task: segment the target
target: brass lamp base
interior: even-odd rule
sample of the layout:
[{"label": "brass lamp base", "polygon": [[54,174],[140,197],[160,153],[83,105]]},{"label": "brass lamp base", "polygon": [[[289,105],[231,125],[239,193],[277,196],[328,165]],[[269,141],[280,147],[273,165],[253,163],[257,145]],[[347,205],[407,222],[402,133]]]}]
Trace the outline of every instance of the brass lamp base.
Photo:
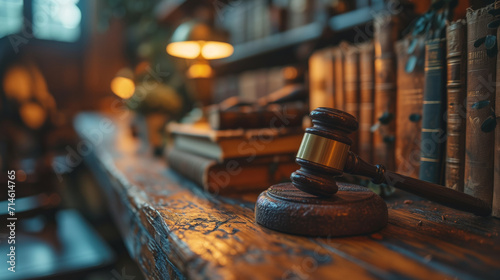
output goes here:
[{"label": "brass lamp base", "polygon": [[367,189],[357,185],[338,183],[339,191],[330,198],[322,198],[300,191],[291,183],[285,183],[272,186],[261,194],[256,202],[255,215],[256,222],[263,226],[278,231],[298,235],[326,237],[357,235],[374,232],[386,226],[388,219],[388,212],[386,204],[381,197]]}]

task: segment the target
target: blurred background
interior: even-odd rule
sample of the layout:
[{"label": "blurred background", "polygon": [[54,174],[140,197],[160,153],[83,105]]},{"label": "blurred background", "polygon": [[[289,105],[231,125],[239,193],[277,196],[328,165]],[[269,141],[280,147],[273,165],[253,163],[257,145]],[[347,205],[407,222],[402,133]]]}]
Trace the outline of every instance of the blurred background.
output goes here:
[{"label": "blurred background", "polygon": [[[118,230],[112,223],[99,183],[76,152],[79,140],[73,128],[73,118],[83,111],[96,111],[117,115],[132,115],[135,133],[147,139],[156,155],[161,155],[166,140],[163,136],[164,126],[168,121],[195,122],[203,119],[208,105],[222,102],[233,96],[239,96],[238,102],[253,102],[291,84],[307,84],[308,59],[314,50],[343,41],[359,43],[373,38],[373,27],[370,23],[374,16],[387,7],[387,1],[377,0],[303,0],[151,0],[145,1],[123,0],[0,0],[0,162],[2,189],[0,196],[0,214],[5,221],[8,216],[8,170],[16,172],[16,217],[22,217],[22,223],[17,224],[18,254],[18,273],[6,275],[18,279],[39,277],[69,279],[142,279],[142,273],[130,258]],[[5,253],[8,249],[8,232],[3,227],[0,238],[2,276],[7,268]],[[416,14],[426,12],[432,0],[398,2],[393,5],[410,5]],[[466,7],[474,3],[459,1],[456,18],[464,17]],[[61,164],[69,156],[74,165]]]}]

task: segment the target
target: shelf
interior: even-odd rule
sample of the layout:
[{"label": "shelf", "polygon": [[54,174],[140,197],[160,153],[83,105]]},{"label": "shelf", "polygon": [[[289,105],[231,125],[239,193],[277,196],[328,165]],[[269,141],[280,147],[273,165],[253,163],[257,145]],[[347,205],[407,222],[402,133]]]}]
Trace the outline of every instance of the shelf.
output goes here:
[{"label": "shelf", "polygon": [[317,22],[313,22],[304,26],[300,27],[276,34],[260,39],[236,45],[232,56],[219,61],[214,62],[213,65],[216,68],[242,62],[244,60],[261,56],[268,53],[272,53],[290,47],[298,45],[302,43],[314,40],[320,38],[323,30],[323,25]]},{"label": "shelf", "polygon": [[329,28],[334,32],[339,32],[365,24],[373,20],[375,15],[379,12],[384,8],[384,3],[378,3],[378,4],[354,10],[347,13],[337,15],[330,18],[329,23]]},{"label": "shelf", "polygon": [[[219,74],[224,74],[230,72],[237,72],[247,68],[249,63],[255,67],[259,64],[267,64],[269,59],[274,60],[278,59],[283,62],[283,56],[294,55],[289,50],[301,44],[317,40],[329,33],[339,33],[347,31],[352,28],[365,24],[373,20],[374,16],[378,12],[384,8],[383,3],[378,2],[377,4],[367,7],[358,9],[331,17],[328,21],[326,25],[320,22],[314,22],[307,25],[276,34],[260,39],[236,45],[235,50],[232,56],[218,61],[214,61],[212,64]],[[294,57],[288,57],[292,63]],[[282,58],[277,57],[275,56],[282,56]]]}]

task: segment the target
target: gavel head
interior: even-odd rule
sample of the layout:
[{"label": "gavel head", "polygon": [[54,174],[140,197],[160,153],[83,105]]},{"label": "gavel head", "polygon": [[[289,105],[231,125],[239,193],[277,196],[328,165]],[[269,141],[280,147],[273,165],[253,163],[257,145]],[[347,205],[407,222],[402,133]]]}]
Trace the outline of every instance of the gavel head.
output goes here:
[{"label": "gavel head", "polygon": [[310,118],[312,119],[313,127],[307,128],[300,147],[296,157],[296,161],[302,168],[292,173],[291,178],[293,185],[304,192],[321,197],[329,197],[336,193],[338,189],[334,176],[342,175],[346,162],[352,141],[348,136],[358,129],[358,123],[355,117],[349,114],[339,110],[330,108],[319,107],[310,113]]}]

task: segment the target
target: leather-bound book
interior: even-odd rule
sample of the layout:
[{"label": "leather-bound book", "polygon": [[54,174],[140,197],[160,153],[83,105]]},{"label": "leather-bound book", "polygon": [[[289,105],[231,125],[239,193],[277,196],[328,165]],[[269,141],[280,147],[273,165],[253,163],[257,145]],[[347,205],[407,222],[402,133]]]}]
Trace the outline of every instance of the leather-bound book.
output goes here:
[{"label": "leather-bound book", "polygon": [[459,20],[450,24],[446,29],[447,51],[447,102],[448,106],[447,131],[446,157],[445,166],[445,186],[459,191],[463,191],[464,182],[465,152],[465,140],[466,88],[467,77],[466,76],[467,67],[466,20]]},{"label": "leather-bound book", "polygon": [[244,100],[251,102],[257,100],[258,96],[257,85],[257,78],[256,80],[257,74],[256,76],[257,71],[253,70],[251,71],[246,71],[242,73],[238,76],[238,82],[239,96]]},{"label": "leather-bound book", "polygon": [[[492,211],[492,215],[496,217],[500,217],[500,125],[497,124],[495,128],[495,140],[494,163],[494,187],[493,194]],[[495,112],[500,112],[500,84],[496,84],[496,89]],[[497,63],[496,80],[500,82],[500,69],[499,71],[500,63],[500,56],[497,55]],[[500,28],[497,28],[497,46],[500,42]],[[495,8],[500,8],[500,2],[496,2]]]},{"label": "leather-bound book", "polygon": [[[396,135],[395,152],[396,170],[397,172],[417,179],[419,175],[420,159],[420,143],[422,119],[422,112],[423,100],[425,47],[424,38],[421,36],[404,38],[396,43],[397,67],[397,97],[396,120]],[[411,44],[416,44],[413,52],[409,53]]]},{"label": "leather-bound book", "polygon": [[487,49],[486,42],[481,44],[477,43],[478,39],[484,38],[488,35],[496,35],[496,31],[487,27],[488,23],[496,18],[487,12],[493,8],[493,4],[477,10],[467,10],[467,49],[468,53],[467,76],[466,148],[465,155],[464,192],[481,199],[490,204],[492,203],[493,187],[494,144],[495,144],[494,134],[490,121],[495,104],[496,55],[491,54]]},{"label": "leather-bound book", "polygon": [[307,0],[289,0],[288,8],[289,6],[288,15],[288,27],[291,29],[299,27],[305,25],[309,23],[313,20],[314,16],[315,8],[315,1]]},{"label": "leather-bound book", "polygon": [[265,156],[288,153],[296,153],[300,146],[303,136],[303,131],[302,127],[286,127],[280,126],[277,119],[275,127],[252,129],[241,129],[215,130],[211,129],[208,124],[202,122],[190,124],[185,124],[170,122],[167,126],[167,130],[172,136],[174,145],[177,149],[208,158],[223,162],[229,159],[240,158],[252,158],[258,156]]},{"label": "leather-bound book", "polygon": [[315,52],[309,59],[309,87],[310,91],[309,102],[311,111],[319,107],[334,107],[333,70],[334,66],[330,49],[323,49]]},{"label": "leather-bound book", "polygon": [[446,129],[444,120],[446,101],[446,40],[442,38],[427,40],[425,46],[425,67],[424,80],[425,78],[423,109],[421,137],[421,151],[419,179],[438,184],[442,184],[443,179],[444,161],[444,155],[446,139]]},{"label": "leather-bound book", "polygon": [[257,98],[260,98],[269,94],[268,89],[268,79],[269,75],[268,74],[268,70],[264,68],[254,71],[254,81],[256,85],[256,94]]},{"label": "leather-bound book", "polygon": [[284,72],[282,67],[273,67],[268,70],[268,80],[267,87],[268,85],[267,92],[269,93],[273,92],[282,88],[285,86],[285,82],[283,72]]},{"label": "leather-bound book", "polygon": [[394,44],[397,39],[397,18],[394,16],[385,16],[379,16],[374,19],[374,37],[375,59],[375,90],[374,109],[373,146],[373,161],[384,165],[390,170],[395,170],[395,121],[396,99],[396,59],[394,49]]},{"label": "leather-bound book", "polygon": [[373,111],[374,89],[374,55],[373,42],[370,41],[359,45],[359,48],[360,96],[359,125],[358,152],[359,156],[369,162],[372,162],[372,133],[370,129],[373,123]]},{"label": "leather-bound book", "polygon": [[271,185],[289,180],[289,175],[299,167],[295,162],[295,153],[283,154],[259,157],[232,159],[219,163],[215,160],[187,152],[174,147],[168,151],[166,156],[169,167],[188,179],[192,181],[208,192],[218,194],[226,194],[242,192],[261,191],[266,189]]},{"label": "leather-bound book", "polygon": [[207,110],[207,118],[211,128],[215,130],[241,129],[267,128],[271,127],[275,128],[284,127],[301,127],[303,118],[305,116],[309,114],[309,106],[301,102],[289,102],[282,104],[271,104],[263,107],[253,106],[237,106],[224,110],[221,109],[216,105],[209,106]]},{"label": "leather-bound book", "polygon": [[271,34],[275,34],[277,33],[284,32],[287,28],[287,9],[288,1],[284,0],[271,0],[269,9],[270,17],[270,25],[271,31],[270,29]]},{"label": "leather-bound book", "polygon": [[[359,88],[359,52],[357,46],[351,45],[346,43],[341,47],[345,50],[344,67],[344,97],[345,99],[344,110],[348,113],[359,119],[359,101],[360,97]],[[351,148],[355,153],[358,153],[358,132],[350,134],[350,137],[353,141]]]},{"label": "leather-bound book", "polygon": [[332,49],[332,57],[334,61],[334,100],[335,108],[341,110],[345,110],[344,105],[345,101],[344,94],[344,73],[343,69],[344,65],[344,56],[341,47],[336,47]]}]

